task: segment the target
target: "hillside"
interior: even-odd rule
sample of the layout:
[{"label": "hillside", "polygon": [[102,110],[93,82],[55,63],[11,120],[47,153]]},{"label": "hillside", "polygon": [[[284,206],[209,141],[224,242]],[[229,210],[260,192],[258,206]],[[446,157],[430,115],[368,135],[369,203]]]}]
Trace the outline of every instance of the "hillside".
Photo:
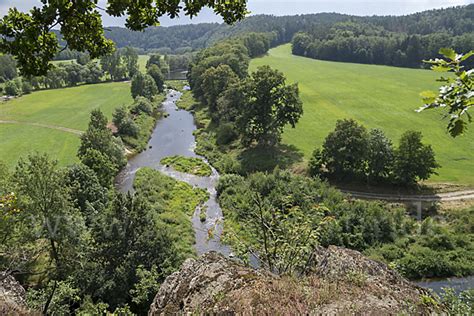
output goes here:
[{"label": "hillside", "polygon": [[250,66],[252,71],[262,65],[269,65],[283,72],[290,82],[298,82],[304,107],[304,114],[295,129],[287,128],[282,138],[285,143],[295,145],[308,159],[315,148],[321,146],[326,135],[334,128],[336,120],[346,118],[354,118],[368,128],[382,128],[396,145],[399,138],[404,131],[411,129],[422,131],[426,143],[432,144],[439,162],[442,166],[438,176],[433,176],[430,182],[449,182],[474,186],[474,142],[471,131],[464,136],[456,139],[451,138],[446,131],[447,120],[443,118],[442,113],[437,111],[418,113],[414,112],[422,103],[419,93],[425,90],[436,90],[439,85],[435,80],[439,74],[430,71],[381,66],[321,61],[291,55],[291,45],[285,45],[272,49],[266,57],[253,59]]},{"label": "hillside", "polygon": [[87,85],[77,87],[39,91],[0,104],[0,130],[0,161],[4,161],[10,166],[14,166],[20,157],[24,157],[29,153],[36,151],[47,152],[54,158],[59,160],[61,165],[66,165],[76,160],[76,152],[79,145],[79,133],[87,128],[91,110],[100,108],[107,117],[111,118],[113,110],[117,107],[132,103],[129,83],[110,83]]},{"label": "hillside", "polygon": [[220,40],[250,32],[273,32],[275,36],[273,44],[281,44],[290,42],[296,32],[318,30],[322,33],[336,23],[348,21],[370,23],[392,32],[401,32],[409,34],[416,34],[447,33],[451,35],[458,35],[474,31],[474,23],[472,22],[473,6],[462,6],[445,9],[431,10],[404,16],[378,16],[364,17],[335,13],[323,13],[287,16],[259,15],[250,16],[242,21],[230,26],[225,24],[205,23],[190,25],[181,25],[166,27],[149,27],[143,32],[135,32],[119,27],[111,27],[106,30],[106,36],[114,41],[118,47],[130,46],[148,51],[159,50],[164,53],[178,53],[205,48]]}]

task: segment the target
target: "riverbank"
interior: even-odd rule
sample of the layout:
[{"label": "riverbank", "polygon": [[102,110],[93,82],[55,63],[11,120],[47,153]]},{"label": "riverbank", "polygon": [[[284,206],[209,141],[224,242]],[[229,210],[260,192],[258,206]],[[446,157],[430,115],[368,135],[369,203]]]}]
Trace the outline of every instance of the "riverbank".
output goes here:
[{"label": "riverbank", "polygon": [[[384,241],[383,247],[375,247],[365,253],[377,260],[382,261],[396,268],[399,272],[406,273],[414,282],[422,276],[438,274],[445,276],[457,274],[466,275],[472,265],[462,259],[472,255],[471,233],[468,228],[459,226],[463,222],[468,226],[470,221],[469,210],[463,212],[459,207],[457,211],[445,210],[441,213],[436,206],[418,219],[409,217],[405,210],[401,213],[404,218],[410,219],[411,223],[408,228],[412,233],[399,236],[394,236]],[[295,157],[293,149],[281,146],[269,152],[252,149],[243,150],[234,142],[218,145],[217,141],[220,131],[210,121],[205,108],[194,100],[190,91],[183,91],[184,96],[178,106],[193,113],[196,124],[199,128],[195,133],[197,141],[196,151],[201,155],[206,157],[216,169],[225,174],[248,174],[254,171],[271,171],[277,165],[286,170]],[[226,240],[234,234],[229,233],[240,229],[241,221],[237,226],[233,219],[233,211],[224,207]],[[424,283],[424,286],[436,288],[440,284],[449,284],[449,280],[438,280]],[[449,193],[448,195],[442,195],[440,199],[464,199],[464,194]],[[434,240],[446,240],[446,245],[438,245]],[[437,196],[432,196],[433,202],[437,202]],[[468,276],[460,279],[461,281],[472,278]],[[300,173],[293,168],[289,169],[294,173]],[[386,205],[385,211],[392,209]],[[372,229],[369,224],[365,229]],[[427,260],[432,257],[437,260]],[[464,282],[468,287],[470,282]],[[413,268],[418,265],[421,269]],[[357,201],[356,195],[353,200]],[[354,243],[353,248],[358,246]],[[420,198],[419,194],[415,198]],[[458,219],[456,214],[460,214]]]},{"label": "riverbank", "polygon": [[[161,159],[172,156],[179,156],[202,159],[208,163],[204,158],[195,153],[196,143],[194,135],[197,128],[192,113],[177,108],[176,104],[182,95],[181,91],[169,90],[163,105],[164,116],[158,120],[144,151],[130,158],[126,166],[117,177],[116,186],[121,192],[129,192],[134,190],[134,182],[137,172],[143,168],[150,168],[179,181],[185,182],[193,187],[206,190],[209,195],[209,199],[198,207],[193,214],[188,217],[188,225],[194,229],[195,241],[195,250],[198,255],[211,251],[216,251],[225,255],[230,255],[230,248],[220,243],[220,238],[223,228],[223,219],[222,212],[216,199],[216,185],[220,175],[211,166],[211,175],[206,177],[197,176],[179,172],[161,163]],[[206,212],[206,220],[202,222],[200,216],[201,212]]]}]

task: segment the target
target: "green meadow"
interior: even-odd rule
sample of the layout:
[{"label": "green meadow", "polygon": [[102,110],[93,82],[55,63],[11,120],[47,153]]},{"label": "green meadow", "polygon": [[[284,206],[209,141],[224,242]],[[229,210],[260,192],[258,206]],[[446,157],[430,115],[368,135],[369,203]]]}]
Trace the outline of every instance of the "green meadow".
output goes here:
[{"label": "green meadow", "polygon": [[[115,107],[132,103],[129,83],[121,82],[119,83],[106,83],[59,89],[38,91],[9,101],[0,103],[0,121],[14,121],[19,123],[0,123],[0,158],[10,166],[15,165],[19,158],[35,151],[46,152],[59,161],[62,166],[76,161],[76,153],[79,142],[79,136],[71,132],[54,129],[63,127],[79,131],[86,131],[90,113],[93,109],[100,108],[110,120]],[[39,124],[51,126],[51,128],[30,125],[28,124]]]},{"label": "green meadow", "polygon": [[436,153],[437,160],[442,166],[437,176],[433,176],[430,181],[440,183],[453,183],[474,186],[474,135],[472,130],[465,135],[454,139],[449,136],[446,131],[447,120],[443,116],[443,111],[428,111],[420,113],[414,111],[423,104],[419,95],[423,90],[436,90],[440,85],[435,81],[439,74],[432,71],[381,66],[322,61],[291,55],[291,45],[284,45],[271,50],[267,56],[251,60],[251,70],[263,65],[269,65],[283,72],[290,82],[298,82],[305,113],[295,129],[287,128],[283,135],[283,142],[294,146],[303,153],[307,161],[315,148],[321,146],[327,134],[335,128],[336,119],[353,118],[369,128],[380,128],[397,144],[401,134],[407,130],[420,130],[424,136],[424,142],[432,145]]},{"label": "green meadow", "polygon": [[146,64],[149,59],[150,56],[148,55],[139,55],[138,62],[138,64],[140,71],[145,72],[146,72]]}]

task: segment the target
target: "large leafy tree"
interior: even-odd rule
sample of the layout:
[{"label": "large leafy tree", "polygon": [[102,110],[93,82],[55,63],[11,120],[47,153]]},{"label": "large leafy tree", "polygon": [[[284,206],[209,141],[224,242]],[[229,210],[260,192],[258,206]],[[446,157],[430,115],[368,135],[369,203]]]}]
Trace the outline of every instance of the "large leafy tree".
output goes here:
[{"label": "large leafy tree", "polygon": [[157,87],[159,92],[162,92],[164,89],[164,84],[165,78],[162,72],[159,67],[155,64],[150,64],[150,65],[147,69],[147,74],[152,77]]},{"label": "large leafy tree", "polygon": [[159,93],[159,90],[153,77],[147,74],[138,73],[132,78],[131,89],[131,93],[133,98],[140,96],[146,97],[147,99],[151,100],[155,95]]},{"label": "large leafy tree", "polygon": [[266,145],[273,145],[279,142],[284,127],[289,124],[294,128],[299,119],[303,113],[302,103],[299,97],[299,92],[297,84],[287,85],[285,77],[281,72],[272,69],[268,66],[264,66],[258,68],[246,81],[243,86],[245,99],[241,100],[240,115],[238,119],[238,126],[242,134],[244,144],[249,145],[255,141],[259,144]]},{"label": "large leafy tree", "polygon": [[123,153],[123,146],[118,139],[114,138],[111,131],[107,126],[107,119],[100,110],[93,110],[91,114],[90,122],[87,130],[81,137],[81,144],[78,151],[78,156],[82,162],[90,168],[95,171],[100,181],[101,185],[106,186],[110,185],[113,177],[119,169],[123,167],[126,163]]},{"label": "large leafy tree", "polygon": [[369,134],[368,139],[368,147],[367,162],[366,169],[367,181],[389,179],[392,168],[394,156],[393,148],[391,140],[387,138],[383,131],[379,129],[372,129]]},{"label": "large leafy tree", "polygon": [[13,175],[14,190],[18,195],[18,207],[21,211],[22,232],[25,242],[31,242],[45,250],[51,260],[51,265],[46,270],[51,272],[50,278],[62,278],[72,269],[79,259],[79,255],[85,231],[84,219],[78,210],[73,207],[69,197],[68,187],[65,181],[64,173],[57,167],[57,162],[49,159],[47,155],[36,154],[20,160]]},{"label": "large leafy tree", "polygon": [[82,52],[87,51],[93,59],[113,51],[113,42],[105,38],[100,11],[104,11],[111,16],[126,16],[126,27],[132,30],[142,30],[149,26],[158,25],[162,16],[176,17],[181,13],[191,17],[196,16],[202,8],[207,7],[211,8],[224,19],[225,23],[232,23],[243,18],[247,12],[246,7],[246,0],[207,0],[169,1],[154,0],[140,1],[107,0],[106,8],[98,7],[98,0],[64,1],[42,0],[42,7],[35,7],[27,13],[21,12],[15,8],[11,8],[6,16],[0,20],[0,32],[3,36],[0,42],[0,47],[3,52],[12,54],[19,62],[20,70],[23,75],[44,75],[51,66],[50,62],[60,50],[57,36],[53,29],[58,27],[68,48]]},{"label": "large leafy tree", "polygon": [[347,119],[337,121],[335,130],[328,135],[325,140],[323,146],[323,154],[326,166],[330,174],[334,175],[339,178],[346,176],[360,175],[362,173],[366,159],[368,150],[368,133],[364,126],[351,119]]},{"label": "large leafy tree", "polygon": [[432,174],[436,174],[435,170],[440,167],[439,166],[435,159],[435,155],[431,146],[422,143],[422,136],[421,132],[413,131],[407,131],[402,135],[398,149],[395,152],[394,175],[398,183],[407,186],[416,184],[417,180],[427,180]]},{"label": "large leafy tree", "polygon": [[138,54],[134,48],[130,47],[126,47],[122,50],[121,55],[124,60],[127,71],[128,78],[132,78],[137,74],[139,70],[138,59]]},{"label": "large leafy tree", "polygon": [[213,117],[217,117],[217,101],[224,91],[226,91],[230,85],[237,82],[239,78],[227,64],[223,64],[216,67],[211,67],[204,72],[203,77],[203,86],[205,103],[209,106],[209,111]]}]

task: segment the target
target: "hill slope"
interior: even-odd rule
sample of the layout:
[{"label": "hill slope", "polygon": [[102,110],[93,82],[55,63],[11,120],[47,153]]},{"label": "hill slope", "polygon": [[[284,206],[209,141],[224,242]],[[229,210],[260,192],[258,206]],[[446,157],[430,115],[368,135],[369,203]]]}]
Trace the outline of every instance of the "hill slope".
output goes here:
[{"label": "hill slope", "polygon": [[419,93],[424,90],[435,89],[440,85],[435,80],[439,74],[430,71],[381,66],[321,61],[291,55],[291,45],[284,45],[271,50],[267,56],[252,60],[251,65],[252,70],[261,65],[269,65],[284,72],[290,82],[298,82],[302,99],[304,103],[304,115],[295,129],[286,128],[283,138],[283,142],[294,145],[304,153],[307,160],[315,148],[321,146],[327,134],[334,129],[336,120],[346,118],[354,118],[368,128],[381,128],[397,144],[402,133],[409,129],[419,130],[423,133],[425,142],[433,145],[438,160],[442,167],[439,171],[439,176],[435,176],[429,181],[436,182],[449,182],[474,186],[474,140],[472,131],[460,138],[452,139],[445,130],[447,122],[443,117],[443,113],[436,111],[418,113],[414,112],[422,103]]},{"label": "hill slope", "polygon": [[[62,166],[77,161],[76,152],[79,145],[79,136],[74,131],[85,131],[88,125],[90,113],[93,109],[100,108],[110,120],[114,108],[132,103],[129,83],[120,82],[89,85],[85,85],[77,87],[39,91],[7,102],[0,103],[0,149],[0,161],[4,161],[8,166],[14,166],[19,158],[35,151],[46,152],[59,161]],[[60,131],[61,127],[74,130],[72,131]]]}]

